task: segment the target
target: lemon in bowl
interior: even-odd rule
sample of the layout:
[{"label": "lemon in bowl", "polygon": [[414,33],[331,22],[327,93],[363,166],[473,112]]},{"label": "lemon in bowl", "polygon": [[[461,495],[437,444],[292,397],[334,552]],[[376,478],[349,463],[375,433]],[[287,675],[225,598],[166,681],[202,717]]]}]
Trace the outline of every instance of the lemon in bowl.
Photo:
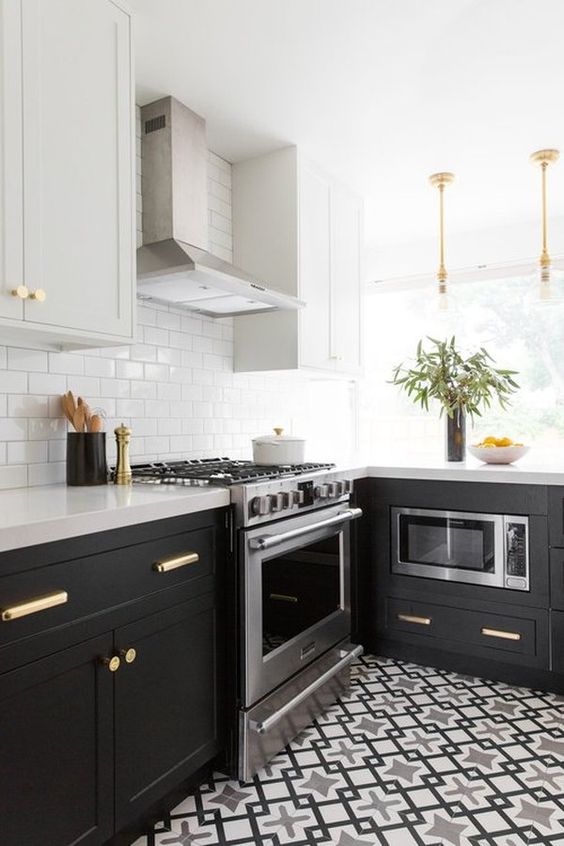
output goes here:
[{"label": "lemon in bowl", "polygon": [[489,464],[511,464],[523,457],[528,452],[530,448],[522,443],[514,442],[510,437],[500,437],[488,436],[479,443],[474,445],[468,445],[468,452],[479,460]]}]

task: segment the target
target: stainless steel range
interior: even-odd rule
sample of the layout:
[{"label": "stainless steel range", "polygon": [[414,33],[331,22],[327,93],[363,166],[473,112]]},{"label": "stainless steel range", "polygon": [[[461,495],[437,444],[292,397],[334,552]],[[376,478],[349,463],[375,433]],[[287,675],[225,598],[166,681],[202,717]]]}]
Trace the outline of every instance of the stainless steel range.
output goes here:
[{"label": "stainless steel range", "polygon": [[350,683],[350,665],[363,649],[351,643],[350,580],[351,557],[350,532],[351,522],[361,516],[361,510],[350,505],[352,482],[328,464],[275,466],[225,459],[139,464],[132,468],[135,483],[229,486],[235,519],[238,604],[238,672],[237,679],[238,737],[237,772],[240,779],[247,780],[344,692]]}]

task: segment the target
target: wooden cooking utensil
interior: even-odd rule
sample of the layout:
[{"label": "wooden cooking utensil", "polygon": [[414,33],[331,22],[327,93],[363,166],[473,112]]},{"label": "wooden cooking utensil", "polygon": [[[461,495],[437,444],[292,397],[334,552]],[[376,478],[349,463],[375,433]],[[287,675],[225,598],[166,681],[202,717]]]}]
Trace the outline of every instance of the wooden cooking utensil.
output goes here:
[{"label": "wooden cooking utensil", "polygon": [[86,401],[84,401],[82,397],[78,397],[77,404],[78,402],[78,406],[82,408],[84,413],[84,419],[87,431],[91,430],[90,429],[90,421],[92,414],[90,407]]},{"label": "wooden cooking utensil", "polygon": [[93,432],[98,432],[102,431],[103,426],[103,422],[101,417],[97,414],[93,414],[90,419],[89,431],[95,433]]},{"label": "wooden cooking utensil", "polygon": [[84,432],[85,418],[83,406],[78,406],[75,411],[73,417],[73,422],[76,432]]}]

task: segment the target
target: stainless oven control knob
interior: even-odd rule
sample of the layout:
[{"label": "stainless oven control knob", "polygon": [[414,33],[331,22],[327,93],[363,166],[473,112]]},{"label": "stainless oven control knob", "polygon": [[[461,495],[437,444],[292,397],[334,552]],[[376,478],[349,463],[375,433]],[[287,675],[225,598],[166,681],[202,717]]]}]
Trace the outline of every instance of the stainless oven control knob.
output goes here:
[{"label": "stainless oven control knob", "polygon": [[284,493],[280,492],[269,497],[271,505],[271,511],[276,512],[283,510],[285,506],[284,499],[285,501],[285,497]]},{"label": "stainless oven control knob", "polygon": [[305,501],[305,494],[303,490],[293,490],[295,491],[290,491],[289,495],[291,499],[291,505],[302,505]]},{"label": "stainless oven control knob", "polygon": [[346,494],[347,492],[347,485],[346,481],[342,480],[336,482],[337,488],[338,493],[337,494],[338,496],[342,496]]},{"label": "stainless oven control knob", "polygon": [[314,494],[315,498],[319,499],[323,499],[328,498],[329,494],[329,484],[321,484],[323,485],[316,486],[314,490]]},{"label": "stainless oven control knob", "polygon": [[286,510],[286,508],[291,508],[298,503],[297,491],[288,491],[283,494],[283,506]]},{"label": "stainless oven control knob", "polygon": [[336,497],[340,495],[340,482],[332,482],[327,485],[330,497]]},{"label": "stainless oven control knob", "polygon": [[251,510],[254,515],[259,516],[269,515],[272,509],[271,496],[258,496],[253,498],[251,502]]}]

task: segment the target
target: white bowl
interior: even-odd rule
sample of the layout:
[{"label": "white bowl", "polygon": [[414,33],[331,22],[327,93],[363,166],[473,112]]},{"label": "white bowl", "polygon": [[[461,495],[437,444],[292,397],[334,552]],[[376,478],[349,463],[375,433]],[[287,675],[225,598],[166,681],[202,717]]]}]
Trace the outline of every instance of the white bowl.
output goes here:
[{"label": "white bowl", "polygon": [[510,464],[522,458],[529,450],[530,446],[518,446],[494,447],[486,448],[469,445],[468,450],[471,455],[484,462],[490,464]]}]

